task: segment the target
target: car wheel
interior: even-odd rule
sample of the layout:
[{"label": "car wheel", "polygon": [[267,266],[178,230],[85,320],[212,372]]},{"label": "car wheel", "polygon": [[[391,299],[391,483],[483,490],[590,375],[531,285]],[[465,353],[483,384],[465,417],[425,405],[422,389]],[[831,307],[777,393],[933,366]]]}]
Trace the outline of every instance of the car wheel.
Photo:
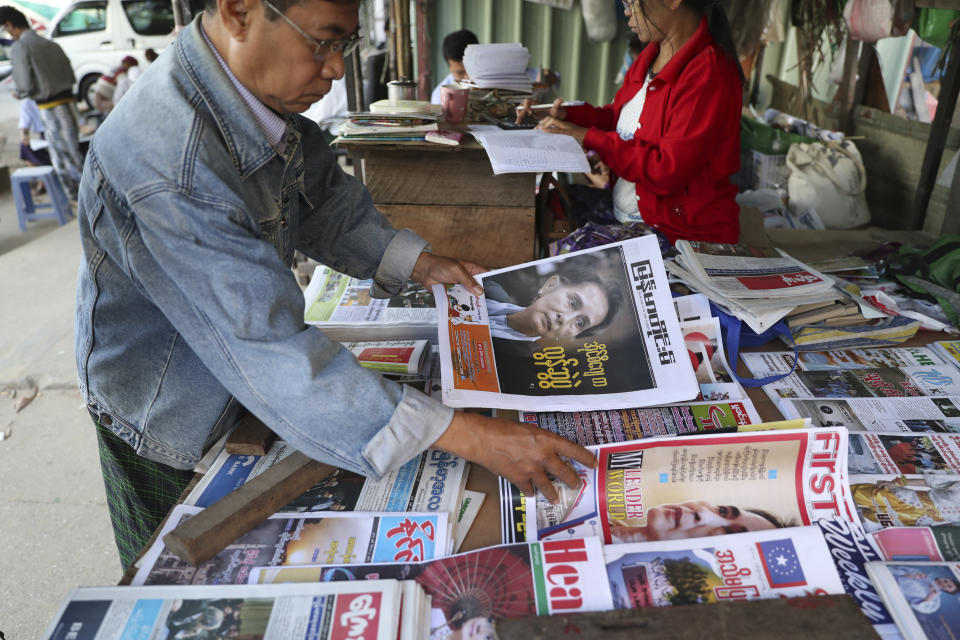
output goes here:
[{"label": "car wheel", "polygon": [[93,95],[94,97],[94,86],[101,74],[97,73],[92,73],[83,77],[78,88],[78,100],[83,100],[91,110],[95,110]]}]

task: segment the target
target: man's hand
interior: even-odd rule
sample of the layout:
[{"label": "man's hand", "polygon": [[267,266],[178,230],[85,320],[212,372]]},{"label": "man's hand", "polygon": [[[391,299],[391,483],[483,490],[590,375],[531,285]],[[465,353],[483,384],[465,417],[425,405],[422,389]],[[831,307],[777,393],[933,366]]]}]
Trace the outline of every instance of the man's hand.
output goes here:
[{"label": "man's hand", "polygon": [[482,295],[483,289],[473,276],[488,270],[474,263],[436,255],[428,252],[421,252],[411,275],[413,279],[421,283],[425,288],[429,289],[436,284],[461,284],[477,296]]},{"label": "man's hand", "polygon": [[565,121],[548,116],[539,122],[536,128],[548,133],[569,135],[574,138],[582,145],[588,129]]},{"label": "man's hand", "polygon": [[457,412],[445,433],[434,443],[433,447],[459,456],[482,465],[494,473],[500,475],[527,492],[537,489],[553,503],[558,499],[557,493],[547,474],[551,474],[575,490],[581,486],[581,481],[575,471],[563,458],[571,458],[591,468],[596,466],[596,457],[584,448],[552,433],[536,427],[516,422],[469,413]]},{"label": "man's hand", "polygon": [[566,109],[562,107],[563,99],[561,98],[556,99],[553,104],[549,109],[530,109],[534,101],[527,97],[517,109],[517,113],[516,124],[521,124],[528,115],[538,120],[541,120],[547,117],[551,117],[558,120],[564,120],[566,116]]}]

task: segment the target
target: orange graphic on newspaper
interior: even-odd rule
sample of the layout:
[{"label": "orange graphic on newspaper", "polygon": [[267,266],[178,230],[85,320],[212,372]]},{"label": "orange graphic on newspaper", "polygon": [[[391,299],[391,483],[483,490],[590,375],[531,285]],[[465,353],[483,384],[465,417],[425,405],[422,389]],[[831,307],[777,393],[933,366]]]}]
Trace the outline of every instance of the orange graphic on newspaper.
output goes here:
[{"label": "orange graphic on newspaper", "polygon": [[479,298],[460,289],[447,288],[448,323],[454,378],[454,388],[464,390],[500,392],[493,356],[491,334]]}]

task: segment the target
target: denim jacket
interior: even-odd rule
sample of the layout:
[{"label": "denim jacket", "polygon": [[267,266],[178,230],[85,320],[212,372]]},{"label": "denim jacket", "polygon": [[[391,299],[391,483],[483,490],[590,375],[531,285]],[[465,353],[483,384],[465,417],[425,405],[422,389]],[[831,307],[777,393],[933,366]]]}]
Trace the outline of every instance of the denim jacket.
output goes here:
[{"label": "denim jacket", "polygon": [[142,76],[95,134],[86,160],[79,198],[79,225],[83,251],[77,294],[75,346],[80,388],[90,411],[141,455],[177,468],[190,468],[232,423],[241,404],[306,455],[376,478],[396,468],[433,443],[449,425],[453,411],[416,390],[395,384],[360,366],[346,349],[303,322],[304,300],[290,267],[295,249],[339,271],[374,280],[384,292],[396,292],[409,276],[425,242],[409,230],[398,231],[375,209],[364,186],[341,171],[316,124],[289,114],[281,152],[271,145],[204,39],[198,18]]}]

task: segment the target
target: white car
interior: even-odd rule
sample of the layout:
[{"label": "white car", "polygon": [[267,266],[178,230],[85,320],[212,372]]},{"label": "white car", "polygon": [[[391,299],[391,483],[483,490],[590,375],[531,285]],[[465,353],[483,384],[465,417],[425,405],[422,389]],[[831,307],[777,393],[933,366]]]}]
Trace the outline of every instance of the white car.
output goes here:
[{"label": "white car", "polygon": [[92,87],[101,74],[108,73],[120,65],[121,59],[128,55],[135,57],[141,65],[145,64],[144,51],[152,47],[158,54],[174,40],[175,21],[170,0],[77,0],[66,6],[51,21],[48,30],[49,37],[62,47],[72,64],[77,80],[77,96],[92,106]]}]

